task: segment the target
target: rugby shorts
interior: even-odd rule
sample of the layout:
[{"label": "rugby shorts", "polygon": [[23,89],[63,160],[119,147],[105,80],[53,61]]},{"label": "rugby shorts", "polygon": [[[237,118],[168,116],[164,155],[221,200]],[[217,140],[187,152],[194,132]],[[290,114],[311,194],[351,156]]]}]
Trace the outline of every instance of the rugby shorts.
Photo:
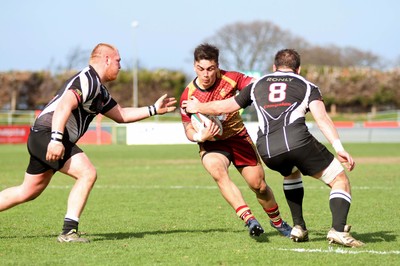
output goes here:
[{"label": "rugby shorts", "polygon": [[312,176],[322,171],[328,167],[331,163],[335,157],[324,145],[319,142],[313,137],[311,142],[301,147],[297,148],[276,156],[269,158],[265,156],[260,152],[261,157],[266,166],[271,169],[279,172],[283,176],[288,176],[291,174],[294,167],[297,167],[303,175],[307,175]]},{"label": "rugby shorts", "polygon": [[199,143],[200,150],[200,154],[203,158],[203,156],[208,153],[215,152],[220,153],[224,155],[231,161],[234,166],[239,168],[247,166],[255,166],[260,163],[260,159],[257,152],[254,144],[246,129],[236,135],[223,140],[211,141],[206,141],[202,143]]},{"label": "rugby shorts", "polygon": [[30,160],[26,172],[33,175],[43,173],[50,169],[51,169],[55,172],[61,169],[64,165],[66,161],[74,155],[83,152],[76,144],[69,141],[68,139],[68,135],[64,132],[63,144],[65,148],[64,158],[54,162],[50,162],[46,160],[47,147],[50,141],[51,135],[50,129],[46,130],[42,129],[38,130],[38,129],[31,128],[27,144],[28,149],[30,156]]}]

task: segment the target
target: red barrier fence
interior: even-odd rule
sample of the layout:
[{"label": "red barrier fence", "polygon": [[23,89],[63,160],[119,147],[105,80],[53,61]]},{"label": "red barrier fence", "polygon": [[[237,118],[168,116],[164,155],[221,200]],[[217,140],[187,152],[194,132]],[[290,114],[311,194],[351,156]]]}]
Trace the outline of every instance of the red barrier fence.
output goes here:
[{"label": "red barrier fence", "polygon": [[395,128],[400,127],[400,122],[394,121],[373,121],[369,122],[364,122],[363,124],[364,128]]},{"label": "red barrier fence", "polygon": [[30,130],[30,126],[28,125],[19,125],[21,126],[13,125],[14,126],[8,125],[3,125],[5,126],[0,126],[0,144],[6,144],[6,143],[10,144],[22,143],[26,143],[29,135]]},{"label": "red barrier fence", "polygon": [[[105,126],[101,124],[102,117],[100,115],[96,118],[95,125],[91,127],[79,141],[79,144],[94,144],[101,145],[113,143],[113,139],[118,137],[118,131],[113,131],[111,126]],[[338,130],[363,130],[361,129],[369,130],[368,136],[371,136],[371,131],[385,129],[393,131],[394,130],[400,129],[400,121],[379,121],[363,122],[341,121],[335,121],[334,124]],[[26,143],[29,135],[30,125],[0,125],[0,144],[9,144]],[[143,134],[147,134],[146,123],[142,123],[135,126],[142,126],[144,129]],[[176,122],[176,127],[180,127],[182,123]],[[125,134],[121,143],[126,143]],[[257,130],[257,124],[255,123],[255,130]],[[153,125],[151,125],[151,130],[154,130]],[[185,135],[183,137],[184,141],[186,141]],[[175,127],[175,125],[168,125],[172,127]]]}]

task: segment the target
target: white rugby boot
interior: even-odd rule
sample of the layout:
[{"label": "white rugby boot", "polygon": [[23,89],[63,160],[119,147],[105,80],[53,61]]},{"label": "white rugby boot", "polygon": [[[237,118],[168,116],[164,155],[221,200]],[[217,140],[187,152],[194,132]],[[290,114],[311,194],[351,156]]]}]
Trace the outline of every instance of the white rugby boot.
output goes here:
[{"label": "white rugby boot", "polygon": [[292,229],[290,235],[290,239],[291,239],[295,242],[306,242],[309,240],[308,235],[308,230],[304,230],[300,225],[295,225]]},{"label": "white rugby boot", "polygon": [[349,234],[351,227],[350,225],[345,225],[344,230],[344,232],[339,232],[337,231],[333,228],[328,232],[327,237],[329,244],[333,244],[334,243],[345,246],[350,247],[360,247],[365,245],[364,243],[358,240],[357,240]]}]

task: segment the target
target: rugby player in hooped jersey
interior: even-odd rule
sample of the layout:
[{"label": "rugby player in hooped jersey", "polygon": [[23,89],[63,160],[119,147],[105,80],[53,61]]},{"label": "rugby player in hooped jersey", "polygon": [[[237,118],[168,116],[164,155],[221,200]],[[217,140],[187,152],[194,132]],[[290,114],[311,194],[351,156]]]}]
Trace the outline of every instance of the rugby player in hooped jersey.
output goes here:
[{"label": "rugby player in hooped jersey", "polygon": [[[350,235],[350,226],[346,224],[351,202],[351,189],[349,179],[341,163],[350,171],[356,166],[352,157],[343,147],[333,123],[326,111],[320,91],[315,85],[300,76],[300,56],[294,49],[283,49],[276,54],[273,67],[274,73],[265,76],[242,90],[237,96],[221,101],[202,103],[195,98],[182,104],[186,111],[193,113],[198,112],[214,115],[236,111],[253,103],[257,112],[259,127],[257,147],[263,161],[270,168],[280,173],[284,178],[283,186],[285,195],[292,214],[294,226],[289,237],[298,242],[308,241],[308,232],[303,216],[302,205],[304,194],[302,175],[308,175],[320,180],[331,188],[329,203],[332,216],[332,227],[327,235],[328,242],[350,247],[359,247],[365,244]],[[312,114],[319,128],[335,150],[337,158],[310,134],[305,123],[305,115],[309,110]]]},{"label": "rugby player in hooped jersey", "polygon": [[62,232],[56,239],[60,242],[89,242],[88,238],[82,238],[78,232],[79,219],[87,201],[90,192],[97,178],[96,170],[86,155],[75,143],[83,136],[94,117],[100,113],[119,123],[127,123],[137,121],[155,115],[175,111],[176,98],[167,98],[166,94],[162,96],[151,106],[135,108],[122,108],[111,96],[103,83],[116,79],[120,69],[120,56],[116,47],[101,42],[92,51],[88,66],[71,78],[57,93],[40,114],[32,126],[27,145],[30,156],[30,161],[26,171],[24,180],[21,185],[8,188],[0,192],[0,212],[17,205],[34,199],[42,193],[49,183],[53,175],[58,171],[70,176],[76,180],[70,192]]},{"label": "rugby player in hooped jersey", "polygon": [[[186,135],[189,140],[198,143],[201,160],[204,167],[214,179],[218,186],[223,197],[236,212],[237,216],[243,220],[248,227],[250,236],[259,236],[264,230],[253,214],[243,197],[239,189],[230,178],[228,169],[231,162],[244,178],[248,185],[256,195],[258,201],[270,219],[271,226],[279,231],[284,236],[289,237],[291,228],[281,217],[279,210],[272,191],[265,181],[264,171],[254,145],[248,133],[238,112],[236,111],[226,114],[221,121],[223,126],[223,135],[215,139],[218,129],[215,123],[199,132],[196,132],[191,123],[190,115],[181,107],[181,116]],[[236,93],[254,80],[241,73],[219,69],[219,49],[209,44],[201,44],[194,50],[194,67],[197,77],[186,87],[181,96],[181,104],[193,95],[203,102],[232,98]]]}]

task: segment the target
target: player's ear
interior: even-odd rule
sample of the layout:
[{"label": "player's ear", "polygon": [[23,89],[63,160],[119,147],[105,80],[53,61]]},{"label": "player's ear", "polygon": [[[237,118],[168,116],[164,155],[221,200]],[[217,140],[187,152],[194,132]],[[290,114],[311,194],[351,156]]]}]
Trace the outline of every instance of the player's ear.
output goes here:
[{"label": "player's ear", "polygon": [[274,63],[273,65],[273,71],[274,73],[277,69]]},{"label": "player's ear", "polygon": [[296,68],[296,73],[299,75],[301,71],[301,66],[299,66],[297,70]]},{"label": "player's ear", "polygon": [[111,63],[111,59],[109,55],[105,55],[107,56],[105,57],[106,59],[106,63],[108,67]]}]

